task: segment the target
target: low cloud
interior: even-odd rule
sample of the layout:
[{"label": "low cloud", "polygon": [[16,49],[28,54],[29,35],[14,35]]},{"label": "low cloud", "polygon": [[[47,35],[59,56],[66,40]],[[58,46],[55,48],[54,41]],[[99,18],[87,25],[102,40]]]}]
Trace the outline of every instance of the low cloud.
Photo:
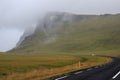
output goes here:
[{"label": "low cloud", "polygon": [[43,17],[46,12],[53,11],[58,11],[75,13],[84,14],[93,14],[110,13],[115,13],[119,12],[120,8],[120,4],[119,6],[120,1],[118,0],[0,0],[0,28],[3,27],[13,27],[22,28],[29,27],[29,25],[34,24],[42,17]]}]

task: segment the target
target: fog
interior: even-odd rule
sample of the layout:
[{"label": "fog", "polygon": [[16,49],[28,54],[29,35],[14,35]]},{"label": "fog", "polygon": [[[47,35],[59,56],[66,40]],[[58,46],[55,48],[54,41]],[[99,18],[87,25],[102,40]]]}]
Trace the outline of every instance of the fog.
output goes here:
[{"label": "fog", "polygon": [[14,47],[15,47],[15,45],[26,28],[34,27],[36,26],[30,26],[37,23],[37,21],[45,15],[45,13],[50,12],[58,11],[59,12],[66,12],[78,14],[105,14],[109,13],[111,14],[115,14],[120,12],[120,0],[0,0],[0,39],[0,51],[6,51]]}]

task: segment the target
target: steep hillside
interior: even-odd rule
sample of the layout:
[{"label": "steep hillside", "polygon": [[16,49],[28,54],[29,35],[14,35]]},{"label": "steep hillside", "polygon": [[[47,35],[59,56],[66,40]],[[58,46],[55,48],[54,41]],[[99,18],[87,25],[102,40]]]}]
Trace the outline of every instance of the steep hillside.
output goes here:
[{"label": "steep hillside", "polygon": [[33,53],[61,53],[78,52],[82,52],[80,51],[89,52],[100,51],[115,50],[119,50],[120,48],[120,35],[119,37],[120,31],[120,15],[103,15],[99,16],[93,15],[76,15],[64,13],[49,13],[51,14],[47,14],[42,21],[41,20],[35,31],[32,35],[25,37],[25,38],[20,45],[11,51],[11,52]]},{"label": "steep hillside", "polygon": [[[24,32],[19,41],[16,45],[17,48],[23,41],[26,37],[32,35],[34,32],[35,28],[31,26],[30,28],[26,28],[25,32]],[[33,26],[34,26],[34,25],[33,24]]]}]

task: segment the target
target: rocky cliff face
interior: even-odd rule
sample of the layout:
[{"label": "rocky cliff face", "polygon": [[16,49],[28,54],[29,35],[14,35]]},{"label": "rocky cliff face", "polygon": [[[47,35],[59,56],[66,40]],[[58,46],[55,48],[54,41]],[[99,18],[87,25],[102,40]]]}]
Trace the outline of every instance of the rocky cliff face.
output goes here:
[{"label": "rocky cliff face", "polygon": [[25,40],[25,38],[33,34],[35,30],[35,27],[33,27],[37,25],[33,25],[29,28],[26,28],[26,29],[23,34],[20,38],[19,42],[16,44],[16,48],[17,47]]},{"label": "rocky cliff face", "polygon": [[91,18],[92,17],[96,15],[78,15],[67,13],[51,12],[53,13],[47,13],[43,19],[39,21],[39,22],[36,26],[35,32],[34,29],[30,28],[25,31],[23,35],[20,39],[19,42],[18,42],[16,47],[19,47],[24,44],[28,42],[26,41],[29,41],[30,37],[31,39],[35,37],[35,36],[38,37],[38,36],[42,38],[37,42],[46,43],[54,42],[57,38],[58,32],[62,27],[63,24],[67,24],[69,23],[76,22],[76,23],[81,21],[85,19]]}]

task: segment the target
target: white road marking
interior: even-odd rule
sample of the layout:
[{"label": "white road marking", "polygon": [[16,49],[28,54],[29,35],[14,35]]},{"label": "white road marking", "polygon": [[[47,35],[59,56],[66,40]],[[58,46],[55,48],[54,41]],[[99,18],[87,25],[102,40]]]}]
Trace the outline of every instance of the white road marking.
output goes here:
[{"label": "white road marking", "polygon": [[97,66],[94,68],[99,68]]},{"label": "white road marking", "polygon": [[120,74],[120,70],[114,77],[111,78],[114,79]]},{"label": "white road marking", "polygon": [[87,71],[92,70],[92,68],[88,69],[87,70]]},{"label": "white road marking", "polygon": [[79,74],[83,72],[84,71],[80,71],[75,73],[73,74]]},{"label": "white road marking", "polygon": [[64,76],[56,79],[54,80],[59,80],[67,77],[68,76]]}]

